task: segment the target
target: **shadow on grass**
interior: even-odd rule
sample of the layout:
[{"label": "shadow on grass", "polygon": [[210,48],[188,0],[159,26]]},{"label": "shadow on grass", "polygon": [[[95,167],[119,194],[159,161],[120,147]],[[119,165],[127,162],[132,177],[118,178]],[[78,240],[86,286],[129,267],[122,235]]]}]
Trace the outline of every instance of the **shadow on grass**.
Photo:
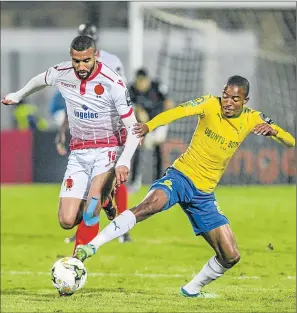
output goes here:
[{"label": "shadow on grass", "polygon": [[[35,301],[49,301],[53,299],[59,298],[64,299],[70,298],[84,297],[92,295],[108,294],[110,295],[113,293],[121,293],[129,295],[134,294],[145,294],[149,295],[149,293],[142,290],[133,291],[122,288],[85,288],[81,291],[77,292],[74,297],[73,296],[69,297],[60,297],[55,291],[45,290],[34,291],[23,288],[15,288],[13,289],[3,290],[1,293],[2,296],[8,295],[11,296],[21,295],[19,296],[27,296],[30,300]],[[38,296],[38,299],[31,299],[31,297],[35,297]]]}]

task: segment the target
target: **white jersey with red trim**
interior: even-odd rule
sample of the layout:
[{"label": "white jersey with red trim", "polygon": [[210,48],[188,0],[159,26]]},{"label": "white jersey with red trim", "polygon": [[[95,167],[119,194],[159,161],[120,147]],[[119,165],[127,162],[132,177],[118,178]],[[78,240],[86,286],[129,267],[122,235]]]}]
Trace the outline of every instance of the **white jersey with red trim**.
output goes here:
[{"label": "white jersey with red trim", "polygon": [[99,53],[98,61],[103,63],[110,67],[110,68],[116,72],[121,76],[125,83],[127,82],[124,71],[124,68],[122,63],[120,59],[115,55],[108,52],[104,50],[100,50]]},{"label": "white jersey with red trim", "polygon": [[97,62],[99,68],[88,79],[82,80],[77,76],[72,66],[72,62],[68,61],[59,64],[48,69],[45,76],[45,81],[48,85],[57,87],[65,100],[69,123],[70,132],[72,139],[70,145],[71,150],[76,149],[98,147],[119,146],[125,144],[126,134],[125,129],[121,119],[131,115],[133,111],[128,91],[120,75],[101,62]]}]

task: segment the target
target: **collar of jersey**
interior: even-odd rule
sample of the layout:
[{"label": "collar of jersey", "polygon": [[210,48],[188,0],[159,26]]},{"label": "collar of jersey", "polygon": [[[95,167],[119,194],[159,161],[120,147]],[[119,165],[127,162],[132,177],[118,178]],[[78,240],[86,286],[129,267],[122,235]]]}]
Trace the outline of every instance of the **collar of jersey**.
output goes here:
[{"label": "collar of jersey", "polygon": [[86,79],[82,79],[78,76],[76,72],[74,71],[77,78],[81,81],[90,81],[94,79],[100,72],[102,67],[102,63],[98,61],[96,61],[96,62],[98,66],[97,70],[88,78]]}]

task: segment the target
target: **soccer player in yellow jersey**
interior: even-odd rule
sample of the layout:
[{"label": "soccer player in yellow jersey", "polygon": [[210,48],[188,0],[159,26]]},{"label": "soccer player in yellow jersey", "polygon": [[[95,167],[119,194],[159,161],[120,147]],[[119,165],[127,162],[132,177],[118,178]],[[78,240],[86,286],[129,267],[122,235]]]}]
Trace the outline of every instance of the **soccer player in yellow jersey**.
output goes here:
[{"label": "soccer player in yellow jersey", "polygon": [[228,79],[223,91],[222,97],[208,95],[186,102],[175,108],[162,113],[145,124],[136,124],[134,130],[140,137],[160,126],[186,116],[199,115],[199,121],[187,151],[180,156],[166,172],[162,178],[154,182],[144,200],[137,206],[124,212],[116,218],[93,240],[87,246],[78,246],[75,255],[83,261],[94,254],[100,246],[113,239],[124,234],[136,224],[158,212],[166,210],[178,203],[187,215],[196,235],[201,235],[215,251],[215,255],[207,262],[199,273],[187,284],[181,288],[182,295],[189,297],[204,297],[208,294],[201,292],[201,288],[220,277],[240,260],[240,255],[227,218],[219,207],[213,191],[220,180],[232,156],[246,137],[252,133],[269,137],[289,147],[295,147],[295,140],[293,136],[275,124],[271,119],[260,112],[251,109],[245,106],[249,99],[249,82],[241,76],[233,76]]}]

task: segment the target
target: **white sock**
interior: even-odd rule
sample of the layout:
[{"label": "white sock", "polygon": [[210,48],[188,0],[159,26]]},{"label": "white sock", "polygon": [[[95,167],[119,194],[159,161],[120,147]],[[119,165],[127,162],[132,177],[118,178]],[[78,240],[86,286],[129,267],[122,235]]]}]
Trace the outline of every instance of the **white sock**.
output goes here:
[{"label": "white sock", "polygon": [[195,294],[199,293],[201,288],[206,285],[220,277],[229,269],[224,267],[218,262],[218,261],[214,255],[205,265],[204,265],[202,269],[188,284],[183,287],[189,294]]},{"label": "white sock", "polygon": [[136,223],[136,218],[132,211],[128,210],[126,210],[118,216],[110,223],[91,241],[88,243],[95,246],[96,250],[101,246],[106,243],[124,234],[134,227]]}]

